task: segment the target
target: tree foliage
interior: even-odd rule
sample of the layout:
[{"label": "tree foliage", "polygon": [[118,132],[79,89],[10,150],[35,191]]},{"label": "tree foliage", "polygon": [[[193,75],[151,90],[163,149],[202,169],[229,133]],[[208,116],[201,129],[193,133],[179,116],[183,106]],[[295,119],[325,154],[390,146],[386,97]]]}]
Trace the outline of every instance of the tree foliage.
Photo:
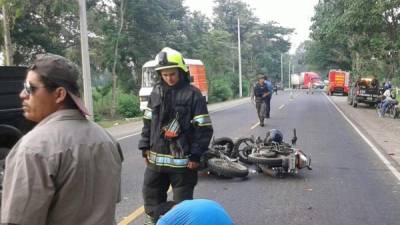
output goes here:
[{"label": "tree foliage", "polygon": [[[287,38],[294,30],[272,22],[261,23],[248,4],[239,0],[215,0],[214,18],[209,18],[197,11],[191,12],[183,5],[183,0],[86,0],[87,8],[92,85],[98,86],[95,96],[98,101],[104,102],[110,94],[109,89],[114,73],[117,77],[117,83],[111,90],[124,97],[117,103],[126,110],[127,95],[137,95],[141,82],[141,67],[147,61],[153,59],[162,48],[167,46],[181,51],[186,58],[201,59],[206,66],[211,94],[216,101],[227,99],[238,96],[238,65],[237,32],[238,18],[240,22],[241,52],[243,81],[243,87],[247,87],[254,79],[256,73],[263,72],[276,80],[280,74],[280,55],[287,52],[291,46]],[[28,1],[16,0],[0,0],[0,5],[8,1],[12,6],[11,38],[15,48],[14,63],[27,65],[36,53],[50,52],[66,56],[79,65],[81,61],[78,4],[76,0],[32,0]],[[116,110],[121,114],[128,115],[124,110]],[[104,107],[99,102],[94,107]],[[249,89],[245,89],[242,93],[247,94]],[[102,110],[103,117],[108,115]]]},{"label": "tree foliage", "polygon": [[315,14],[313,18],[312,33],[312,42],[308,43],[307,48],[307,61],[322,70],[329,68],[335,68],[347,70],[351,70],[355,75],[367,75],[372,74],[380,76],[383,79],[398,79],[399,75],[399,56],[400,40],[399,38],[400,0],[380,0],[374,1],[352,0],[332,0],[330,1],[320,1],[315,9]]}]

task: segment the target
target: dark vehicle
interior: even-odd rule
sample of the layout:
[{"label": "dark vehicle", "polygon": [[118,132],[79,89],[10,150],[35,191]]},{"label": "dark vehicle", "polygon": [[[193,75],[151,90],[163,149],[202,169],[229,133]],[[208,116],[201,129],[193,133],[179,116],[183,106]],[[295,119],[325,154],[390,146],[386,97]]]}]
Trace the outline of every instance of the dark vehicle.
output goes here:
[{"label": "dark vehicle", "polygon": [[348,96],[347,100],[348,104],[354,106],[352,107],[357,107],[358,103],[363,103],[368,105],[373,108],[376,104],[381,91],[380,90],[376,80],[375,81],[371,78],[360,78],[352,85],[351,86]]},{"label": "dark vehicle", "polygon": [[0,179],[2,179],[6,155],[23,134],[29,131],[34,125],[34,124],[26,120],[22,114],[21,101],[19,98],[19,94],[22,88],[26,73],[26,67],[4,67],[0,67]]}]

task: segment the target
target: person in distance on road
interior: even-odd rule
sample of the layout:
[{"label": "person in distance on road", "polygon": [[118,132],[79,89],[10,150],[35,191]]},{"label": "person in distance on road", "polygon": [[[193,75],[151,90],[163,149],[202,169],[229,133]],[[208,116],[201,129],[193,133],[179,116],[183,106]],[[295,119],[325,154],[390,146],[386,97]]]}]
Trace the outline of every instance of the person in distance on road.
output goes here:
[{"label": "person in distance on road", "polygon": [[28,70],[23,89],[20,94],[24,115],[27,119],[38,123],[33,129],[19,140],[7,157],[4,177],[1,210],[1,223],[6,224],[33,225],[109,225],[115,223],[114,218],[116,205],[120,199],[120,190],[122,155],[118,143],[103,129],[85,117],[88,113],[79,97],[79,89],[78,85],[79,71],[77,67],[66,58],[51,54],[38,55],[32,66]]},{"label": "person in distance on road", "polygon": [[271,107],[270,105],[273,91],[273,87],[271,82],[272,81],[268,80],[268,76],[266,74],[264,77],[266,86],[269,94],[267,95],[265,101],[266,99],[266,116],[265,118],[269,119],[270,117],[270,111]]},{"label": "person in distance on road", "polygon": [[147,166],[144,174],[143,193],[145,213],[145,224],[155,224],[158,219],[157,212],[161,204],[167,201],[167,192],[170,185],[172,186],[173,196],[173,202],[178,203],[184,200],[193,199],[194,188],[197,183],[197,171],[201,156],[207,149],[213,133],[212,126],[207,107],[206,102],[199,89],[190,85],[190,78],[189,69],[185,63],[182,54],[170,48],[163,48],[156,57],[157,66],[155,70],[161,78],[159,83],[154,87],[149,100],[148,106],[145,110],[143,120],[144,125],[138,147],[141,151]]},{"label": "person in distance on road", "polygon": [[263,127],[264,125],[264,119],[266,115],[266,99],[269,94],[270,96],[270,93],[265,82],[265,78],[263,75],[259,75],[258,78],[257,83],[255,84],[253,92],[254,92],[254,97],[256,105],[257,114],[260,122],[260,126]]}]

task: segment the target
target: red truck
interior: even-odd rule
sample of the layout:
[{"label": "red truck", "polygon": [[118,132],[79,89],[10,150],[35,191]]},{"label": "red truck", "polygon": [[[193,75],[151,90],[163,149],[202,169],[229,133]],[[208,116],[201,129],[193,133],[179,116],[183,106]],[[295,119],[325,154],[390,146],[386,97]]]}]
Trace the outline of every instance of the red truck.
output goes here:
[{"label": "red truck", "polygon": [[350,73],[345,71],[337,70],[330,70],[328,74],[329,84],[328,90],[327,91],[328,95],[331,95],[335,93],[341,93],[344,95],[348,95],[349,91],[349,85]]},{"label": "red truck", "polygon": [[303,72],[301,75],[303,79],[303,84],[302,88],[309,88],[310,83],[315,89],[321,83],[322,83],[321,79],[318,73],[312,72]]}]

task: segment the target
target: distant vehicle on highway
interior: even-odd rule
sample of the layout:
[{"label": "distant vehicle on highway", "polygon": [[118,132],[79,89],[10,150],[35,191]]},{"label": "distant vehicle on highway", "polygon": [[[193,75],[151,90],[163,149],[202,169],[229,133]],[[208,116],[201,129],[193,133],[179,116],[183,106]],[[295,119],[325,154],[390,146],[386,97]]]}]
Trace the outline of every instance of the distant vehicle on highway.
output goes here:
[{"label": "distant vehicle on highway", "polygon": [[291,87],[295,89],[298,88],[300,88],[300,76],[297,74],[291,74],[291,79],[290,84],[291,82]]},{"label": "distant vehicle on highway", "polygon": [[[302,72],[300,76],[300,84],[302,87],[307,89],[309,87],[309,83],[311,83],[311,86],[312,84],[314,88],[321,88],[321,84],[323,89],[323,82],[322,82],[319,74],[314,72]],[[302,81],[304,82],[301,82]]]},{"label": "distant vehicle on highway", "polygon": [[323,89],[325,86],[324,82],[321,80],[317,80],[313,82],[313,87],[316,88]]},{"label": "distant vehicle on highway", "polygon": [[349,93],[349,87],[350,73],[345,71],[337,70],[330,70],[328,74],[329,84],[328,90],[326,94],[331,95],[335,93],[340,93],[344,95],[348,95]]},{"label": "distant vehicle on highway", "polygon": [[364,78],[361,78],[357,81],[352,84],[348,96],[347,100],[348,104],[354,106],[352,107],[357,107],[359,103],[364,103],[372,107],[376,105],[378,97],[379,97],[380,93],[379,87],[378,86],[374,86],[370,83],[372,83],[372,78],[362,77]]}]

